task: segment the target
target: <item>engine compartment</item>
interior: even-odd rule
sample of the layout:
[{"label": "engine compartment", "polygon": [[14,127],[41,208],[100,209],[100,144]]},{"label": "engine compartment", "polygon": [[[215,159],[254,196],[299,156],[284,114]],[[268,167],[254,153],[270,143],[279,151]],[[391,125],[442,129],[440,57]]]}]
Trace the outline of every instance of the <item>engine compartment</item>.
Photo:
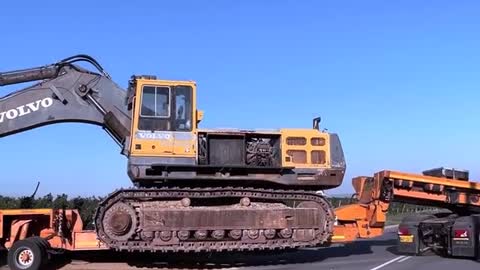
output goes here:
[{"label": "engine compartment", "polygon": [[198,157],[200,165],[224,166],[253,167],[281,167],[280,141],[280,134],[237,133],[208,133],[204,132],[198,134]]}]

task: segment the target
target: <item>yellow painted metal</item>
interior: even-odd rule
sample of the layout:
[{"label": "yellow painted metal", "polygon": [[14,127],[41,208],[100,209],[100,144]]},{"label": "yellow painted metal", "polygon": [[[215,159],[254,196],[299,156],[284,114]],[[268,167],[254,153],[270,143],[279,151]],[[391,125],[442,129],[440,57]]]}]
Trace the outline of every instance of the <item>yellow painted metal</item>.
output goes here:
[{"label": "yellow painted metal", "polygon": [[[130,152],[132,156],[170,157],[196,157],[197,149],[197,119],[204,115],[196,111],[196,83],[192,81],[153,80],[149,79],[137,79],[136,84],[136,93],[134,103],[134,109],[131,130],[132,130],[131,143],[131,150]],[[147,139],[137,138],[136,133],[141,132],[138,128],[141,104],[142,104],[142,88],[147,85],[156,86],[164,86],[168,87],[177,86],[188,86],[192,88],[192,113],[191,117],[192,121],[192,131],[188,132],[168,131],[160,132],[162,139]],[[180,138],[189,138],[187,139],[178,139]]]},{"label": "yellow painted metal", "polygon": [[[196,104],[197,92],[196,83],[192,81],[154,80],[141,78],[136,80],[136,93],[134,101],[134,107],[132,123],[131,150],[130,152],[132,156],[173,157],[188,157],[193,158],[197,157],[197,144],[198,124],[203,118],[203,111],[197,110],[197,102]],[[190,86],[192,89],[192,114],[191,116],[193,128],[191,132],[160,132],[162,139],[143,139],[136,136],[137,132],[143,132],[138,129],[139,118],[142,101],[142,89],[144,85],[173,87],[174,86]],[[323,169],[331,167],[330,152],[330,137],[328,133],[312,129],[282,129],[272,132],[281,136],[281,145],[282,167],[311,168]],[[288,142],[292,138],[303,138],[306,144],[300,145],[289,145]],[[304,159],[300,161],[291,154],[300,151],[304,152]],[[314,145],[312,140],[317,140],[322,145]]]},{"label": "yellow painted metal", "polygon": [[[285,167],[314,168],[330,168],[331,163],[330,158],[330,139],[329,134],[315,129],[280,129],[281,136],[282,162],[282,166]],[[292,151],[301,151],[305,153],[305,160],[300,162],[295,162],[294,157],[291,155]],[[322,158],[324,162],[314,164],[312,161],[312,154],[315,151],[320,151],[324,158]],[[295,140],[295,138],[304,138],[306,144],[298,145],[289,145],[288,142],[290,139]],[[312,139],[318,139],[323,141],[322,145],[316,146],[312,144]]]}]

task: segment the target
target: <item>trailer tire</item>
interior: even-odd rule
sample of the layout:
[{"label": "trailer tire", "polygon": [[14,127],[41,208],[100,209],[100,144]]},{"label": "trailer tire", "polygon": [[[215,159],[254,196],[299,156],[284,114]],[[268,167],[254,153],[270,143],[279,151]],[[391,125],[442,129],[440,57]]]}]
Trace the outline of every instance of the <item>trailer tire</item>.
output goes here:
[{"label": "trailer tire", "polygon": [[19,240],[13,244],[8,253],[8,265],[11,270],[39,270],[43,266],[46,259],[43,252],[44,248],[36,241],[30,238],[30,239]]},{"label": "trailer tire", "polygon": [[47,264],[50,259],[50,253],[48,252],[51,247],[48,241],[38,236],[34,236],[34,237],[27,238],[27,240],[30,239],[35,242],[40,246],[42,254],[43,262],[43,264]]}]

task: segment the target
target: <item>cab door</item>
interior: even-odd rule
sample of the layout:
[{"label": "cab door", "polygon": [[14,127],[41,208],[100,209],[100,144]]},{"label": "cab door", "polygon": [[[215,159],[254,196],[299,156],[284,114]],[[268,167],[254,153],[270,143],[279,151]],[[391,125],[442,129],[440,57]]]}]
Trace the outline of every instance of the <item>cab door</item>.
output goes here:
[{"label": "cab door", "polygon": [[186,82],[181,82],[157,80],[138,80],[137,84],[135,116],[132,122],[132,134],[131,155],[136,156],[186,157],[195,157],[196,153],[194,117],[194,86]]},{"label": "cab door", "polygon": [[173,154],[177,156],[195,156],[196,152],[196,132],[194,122],[193,97],[194,91],[192,87],[188,86],[179,85],[174,87],[174,98],[172,106],[175,108],[175,114],[173,129],[174,144],[173,147]]},{"label": "cab door", "polygon": [[174,139],[171,129],[171,122],[170,120],[172,116],[172,90],[171,86],[165,85],[144,84],[141,87],[139,103],[140,103],[138,117],[137,129],[135,133],[135,137],[137,141],[135,145],[135,149],[144,154],[155,155],[170,155],[173,153]]}]

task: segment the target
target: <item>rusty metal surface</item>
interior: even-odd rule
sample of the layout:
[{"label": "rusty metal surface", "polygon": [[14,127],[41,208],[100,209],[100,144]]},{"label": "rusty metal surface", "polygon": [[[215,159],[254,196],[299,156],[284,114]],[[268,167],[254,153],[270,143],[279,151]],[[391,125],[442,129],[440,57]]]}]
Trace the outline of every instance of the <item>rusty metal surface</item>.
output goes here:
[{"label": "rusty metal surface", "polygon": [[101,203],[95,217],[97,234],[100,240],[106,243],[111,249],[127,251],[191,251],[195,252],[216,251],[269,250],[291,248],[320,246],[328,243],[333,231],[334,214],[331,205],[321,195],[311,192],[284,190],[285,191],[247,188],[197,188],[193,189],[165,187],[154,189],[131,189],[114,192]]},{"label": "rusty metal surface", "polygon": [[[217,229],[230,230],[247,228],[260,230],[284,228],[284,227],[307,228],[315,226],[319,222],[313,222],[321,218],[317,210],[312,208],[308,209],[274,208],[270,209],[266,208],[262,209],[248,208],[243,209],[237,208],[230,208],[220,209],[216,207],[205,207],[200,209],[160,209],[143,210],[140,215],[144,230],[201,230],[210,230]],[[288,219],[283,217],[289,217]]]}]

